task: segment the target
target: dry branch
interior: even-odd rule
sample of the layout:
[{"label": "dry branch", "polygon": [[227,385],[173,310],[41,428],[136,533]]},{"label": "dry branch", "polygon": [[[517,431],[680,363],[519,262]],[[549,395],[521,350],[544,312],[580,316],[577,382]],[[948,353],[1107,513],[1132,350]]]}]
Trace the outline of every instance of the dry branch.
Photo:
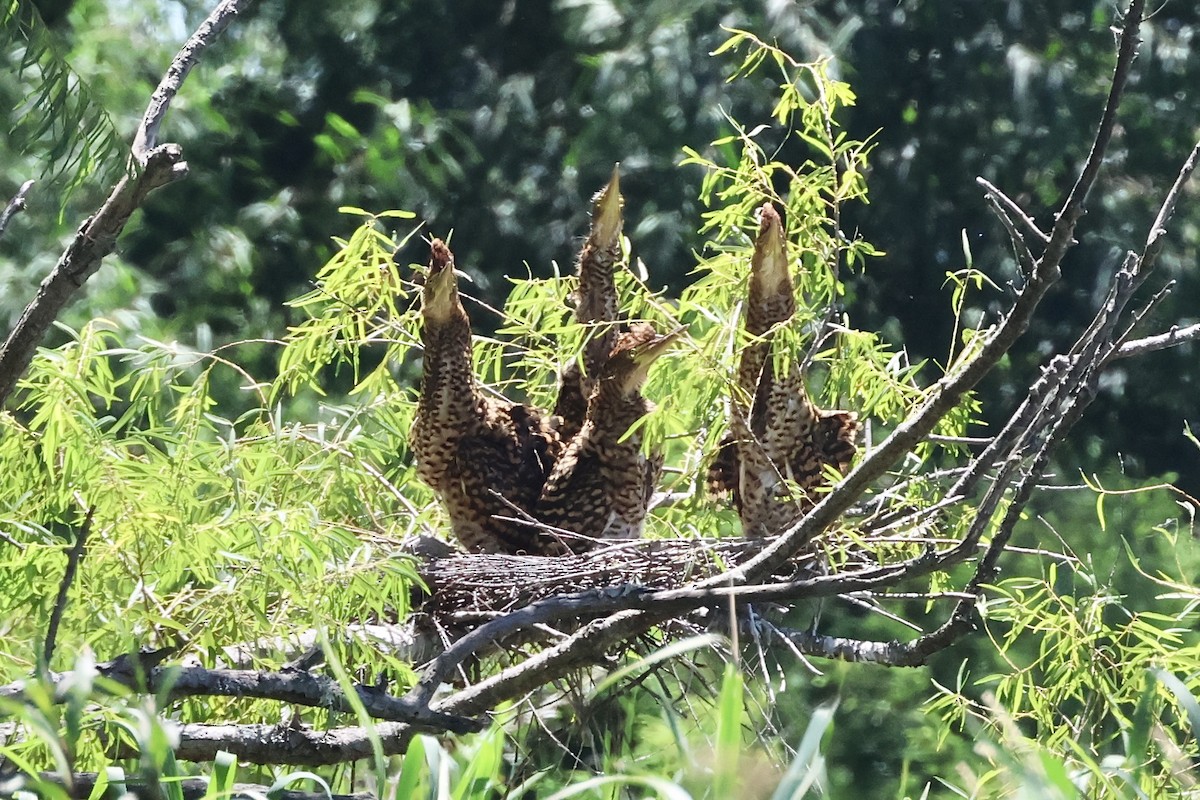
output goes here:
[{"label": "dry branch", "polygon": [[26,196],[34,184],[34,180],[27,180],[18,190],[6,205],[2,212],[0,212],[0,235],[2,237],[9,223],[14,216],[25,209],[26,205]]},{"label": "dry branch", "polygon": [[[190,697],[213,696],[263,699],[353,714],[354,707],[339,684],[331,678],[300,671],[261,671],[156,666],[171,650],[163,649],[96,665],[96,674],[115,684],[131,690],[157,694],[168,687],[170,701]],[[437,732],[466,733],[481,730],[484,726],[483,721],[431,711],[427,705],[389,695],[378,687],[358,684],[353,687],[360,703],[373,718],[408,723],[418,732]],[[72,673],[49,675],[48,680],[55,699],[62,703],[78,676]],[[18,700],[24,697],[27,685],[24,680],[0,688],[0,698]]]},{"label": "dry branch", "polygon": [[1175,327],[1164,333],[1125,342],[1112,354],[1112,358],[1119,359],[1134,357],[1184,344],[1200,338],[1200,324],[1194,324],[1183,328]]},{"label": "dry branch", "polygon": [[[121,796],[133,800],[160,800],[164,795],[161,781],[134,776],[128,776],[122,780],[108,783],[110,793],[119,785],[124,792]],[[70,790],[75,797],[91,797],[100,778],[99,773],[74,773],[69,782],[57,774],[43,773],[40,777],[42,781],[56,784]],[[372,800],[375,796],[368,793],[340,794],[328,794],[323,791],[309,792],[283,789],[271,794],[273,800]],[[172,781],[173,785],[178,787],[183,800],[203,800],[208,796],[210,780],[202,776]],[[260,800],[267,797],[271,787],[254,784],[237,783],[233,785],[231,794],[223,796],[223,800]],[[27,782],[18,776],[8,783],[0,785],[0,794],[7,796],[21,790],[35,791]]]},{"label": "dry branch", "polygon": [[134,211],[138,209],[149,192],[187,176],[187,166],[179,146],[174,144],[155,145],[159,125],[192,66],[233,17],[250,0],[223,0],[177,54],[156,91],[136,133],[132,150],[134,158],[131,171],[120,179],[100,209],[83,223],[52,271],[42,282],[33,300],[26,306],[0,351],[0,406],[5,403],[31,362],[37,347],[47,331],[86,281],[98,270],[103,259],[113,251],[117,240]]},{"label": "dry branch", "polygon": [[[258,724],[182,724],[176,728],[179,744],[173,749],[177,758],[194,762],[213,761],[220,751],[232,753],[241,761],[259,765],[296,764],[316,766],[336,764],[372,758],[372,733],[378,738],[384,756],[404,753],[416,731],[405,723],[383,722],[374,725],[371,731],[359,726],[343,727],[325,731],[317,731],[304,727]],[[136,751],[126,748],[117,753],[118,757],[130,758],[138,755]]]}]

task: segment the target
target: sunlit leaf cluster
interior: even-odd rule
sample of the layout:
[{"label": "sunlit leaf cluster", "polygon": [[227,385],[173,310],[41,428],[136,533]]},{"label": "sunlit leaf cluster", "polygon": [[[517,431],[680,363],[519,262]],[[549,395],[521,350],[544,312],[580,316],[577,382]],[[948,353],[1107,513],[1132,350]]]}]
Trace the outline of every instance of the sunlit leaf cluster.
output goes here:
[{"label": "sunlit leaf cluster", "polygon": [[[0,484],[0,612],[8,645],[0,656],[1,681],[28,674],[40,658],[51,604],[71,545],[87,529],[86,552],[66,610],[52,668],[69,667],[82,646],[109,658],[145,647],[177,646],[209,663],[245,663],[225,648],[243,646],[256,664],[279,666],[290,636],[315,627],[341,631],[354,622],[403,616],[414,580],[409,560],[397,554],[397,540],[420,524],[406,492],[368,462],[387,464],[388,434],[354,409],[325,408],[321,421],[307,425],[284,420],[267,402],[272,387],[250,381],[234,364],[236,349],[200,354],[175,345],[153,342],[124,347],[107,322],[97,319],[58,349],[39,354],[22,386],[20,405],[0,419],[0,459],[7,476]],[[210,392],[215,373],[232,370],[257,409],[234,419],[223,417]],[[207,716],[221,713],[278,714],[270,704],[192,701]],[[408,664],[380,653],[355,647],[355,662],[408,672]]]}]

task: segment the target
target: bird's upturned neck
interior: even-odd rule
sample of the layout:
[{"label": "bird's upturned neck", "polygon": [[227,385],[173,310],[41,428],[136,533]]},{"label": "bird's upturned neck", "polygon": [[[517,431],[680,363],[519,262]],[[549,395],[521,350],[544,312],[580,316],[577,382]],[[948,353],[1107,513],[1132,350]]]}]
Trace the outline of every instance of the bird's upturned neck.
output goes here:
[{"label": "bird's upturned neck", "polygon": [[773,286],[763,283],[756,278],[751,283],[746,312],[745,327],[746,331],[755,336],[762,336],[775,326],[792,318],[795,313],[795,300],[790,279]]},{"label": "bird's upturned neck", "polygon": [[463,314],[440,320],[426,319],[422,332],[424,348],[422,387],[419,410],[423,415],[448,424],[459,424],[478,416],[478,392],[471,364],[471,335],[468,319]]},{"label": "bird's upturned neck", "polygon": [[[653,410],[654,405],[639,392],[627,392],[620,386],[618,380],[601,381],[588,402],[587,419],[595,433],[614,438],[621,438],[635,422]],[[640,444],[640,436],[634,435],[625,440],[636,444]]]}]

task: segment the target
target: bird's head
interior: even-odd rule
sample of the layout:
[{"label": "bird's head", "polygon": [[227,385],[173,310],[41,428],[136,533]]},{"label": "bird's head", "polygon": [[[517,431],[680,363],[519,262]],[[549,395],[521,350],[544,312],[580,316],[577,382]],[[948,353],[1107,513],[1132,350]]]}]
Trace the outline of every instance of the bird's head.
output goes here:
[{"label": "bird's head", "polygon": [[751,267],[751,281],[762,291],[767,293],[792,292],[792,285],[787,250],[780,215],[771,203],[766,203],[758,209],[759,225]]},{"label": "bird's head", "polygon": [[423,314],[427,319],[442,320],[450,318],[461,312],[461,304],[458,297],[453,255],[443,240],[435,238],[431,243],[431,253],[428,271],[426,275],[422,294],[423,302]]},{"label": "bird's head", "polygon": [[606,249],[616,249],[622,232],[623,219],[622,215],[623,199],[620,194],[619,181],[619,164],[614,169],[609,183],[594,195],[592,199],[591,228],[588,240],[596,247]]},{"label": "bird's head", "polygon": [[634,323],[628,331],[618,336],[616,343],[601,371],[601,381],[615,381],[623,394],[629,395],[640,391],[648,376],[650,368],[657,359],[668,351],[685,330],[682,326],[665,334],[659,334],[649,323]]}]

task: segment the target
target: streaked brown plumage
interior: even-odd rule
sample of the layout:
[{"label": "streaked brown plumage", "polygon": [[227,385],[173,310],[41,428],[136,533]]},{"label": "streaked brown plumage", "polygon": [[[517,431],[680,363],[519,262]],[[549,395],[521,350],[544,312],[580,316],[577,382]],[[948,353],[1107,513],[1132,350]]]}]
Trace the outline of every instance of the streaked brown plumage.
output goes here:
[{"label": "streaked brown plumage", "polygon": [[651,494],[661,471],[662,459],[642,455],[640,434],[628,430],[654,407],[640,392],[653,362],[668,349],[682,330],[659,336],[648,323],[636,323],[628,332],[618,335],[613,349],[599,370],[588,402],[586,416],[580,433],[572,439],[547,480],[534,514],[541,523],[576,535],[561,537],[560,546],[577,553],[590,548],[600,539],[637,538],[642,532]]},{"label": "streaked brown plumage", "polygon": [[419,476],[438,493],[448,513],[453,532],[466,549],[484,552],[537,552],[539,541],[534,528],[498,519],[531,512],[545,482],[561,452],[562,443],[548,416],[538,409],[483,395],[472,371],[470,322],[459,298],[452,254],[444,242],[435,238],[431,244],[431,259],[422,297],[424,359],[421,393],[411,436]]},{"label": "streaked brown plumage", "polygon": [[[819,500],[816,490],[827,483],[824,472],[827,465],[845,473],[855,452],[856,415],[848,411],[820,411],[810,399],[797,366],[791,361],[785,374],[777,375],[773,355],[773,329],[791,319],[795,311],[794,293],[781,221],[775,209],[769,203],[760,208],[760,226],[753,257],[744,326],[752,338],[742,353],[737,378],[737,388],[730,404],[730,433],[722,443],[707,476],[711,491],[730,493],[741,518],[744,535],[752,538],[778,534]],[[792,493],[789,482],[799,488],[799,493]]]},{"label": "streaked brown plumage", "polygon": [[561,429],[564,440],[570,440],[583,426],[588,400],[603,364],[615,345],[619,331],[617,324],[619,307],[614,274],[621,260],[622,210],[623,201],[619,188],[619,172],[615,167],[610,180],[592,199],[591,229],[576,261],[578,286],[573,296],[576,321],[590,328],[582,353],[582,366],[574,359],[566,365],[560,375],[559,392],[554,411],[562,420]]}]

